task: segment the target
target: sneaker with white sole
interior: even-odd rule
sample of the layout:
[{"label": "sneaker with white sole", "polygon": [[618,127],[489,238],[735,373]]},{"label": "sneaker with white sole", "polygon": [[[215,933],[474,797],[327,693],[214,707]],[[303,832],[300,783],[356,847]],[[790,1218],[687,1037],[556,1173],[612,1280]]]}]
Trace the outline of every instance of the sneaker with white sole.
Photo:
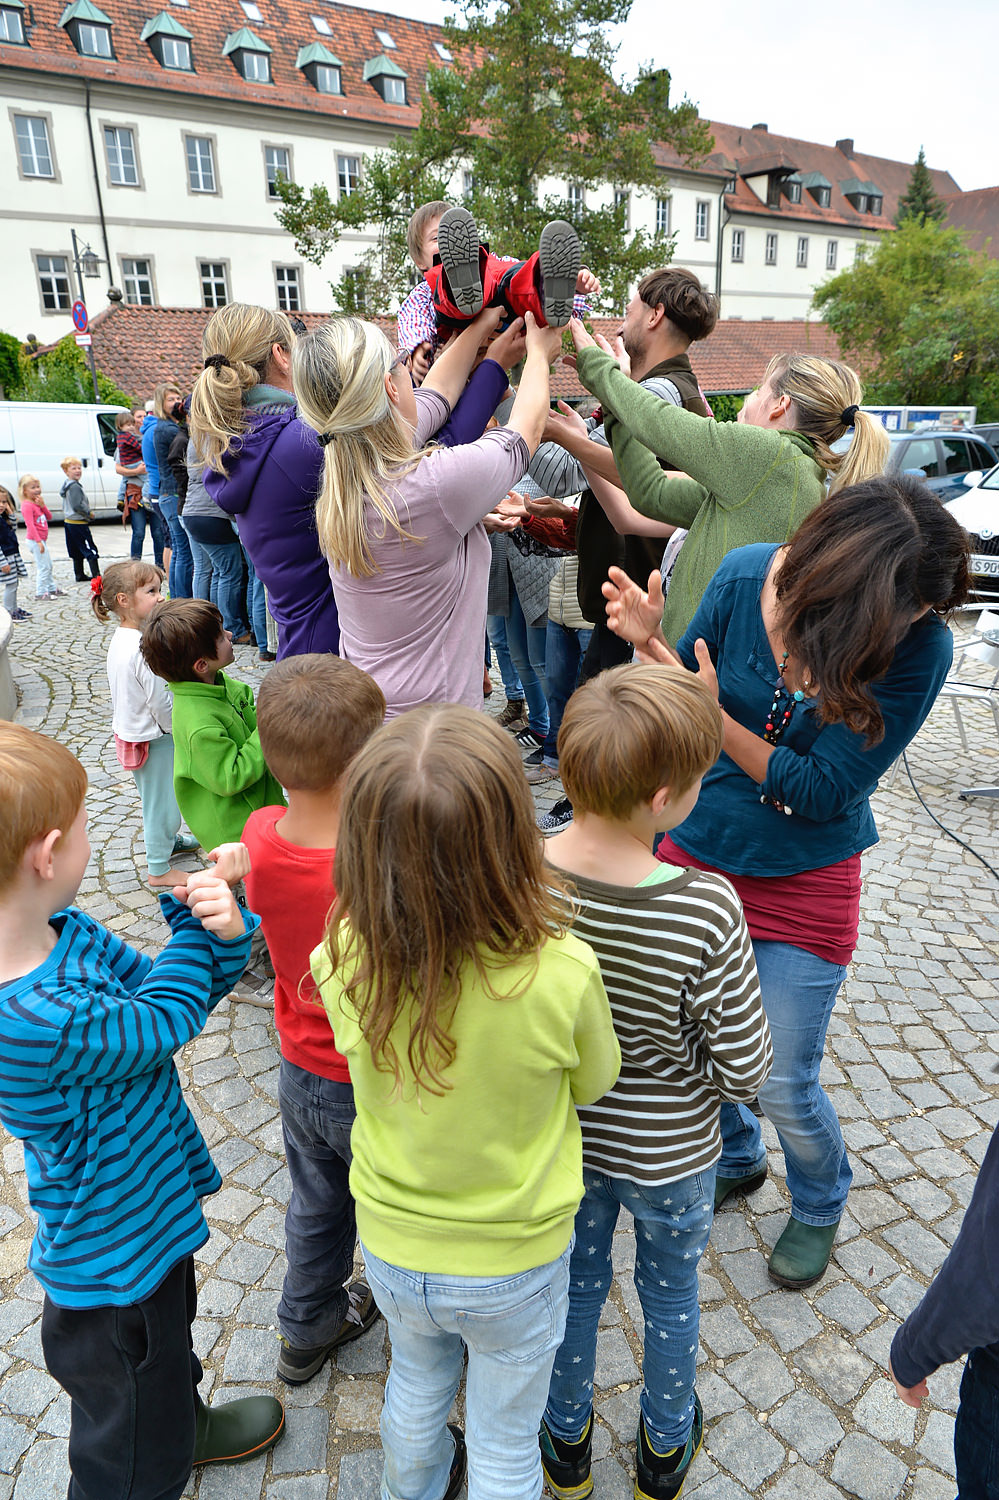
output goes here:
[{"label": "sneaker with white sole", "polygon": [[462,207],[452,207],[443,214],[438,225],[438,252],[446,277],[451,300],[464,316],[471,318],[481,312],[483,305],[483,290],[480,261],[480,242],[476,222],[472,214]]},{"label": "sneaker with white sole", "polygon": [[567,797],[561,797],[548,812],[537,819],[537,825],[542,834],[547,837],[559,832],[567,826],[573,820],[573,812],[572,805]]},{"label": "sneaker with white sole", "polygon": [[527,765],[525,763],[525,776],[529,784],[534,785],[543,784],[559,778],[559,771],[557,767],[553,768],[547,765],[543,762]]},{"label": "sneaker with white sole", "polygon": [[358,1338],[372,1326],[380,1314],[369,1287],[363,1280],[357,1280],[348,1287],[348,1311],[335,1336],[325,1344],[308,1348],[291,1345],[282,1335],[281,1348],[277,1363],[277,1374],[284,1382],[294,1385],[303,1384],[312,1378],[336,1349]]},{"label": "sneaker with white sole", "polygon": [[535,733],[528,725],[514,735],[515,742],[523,752],[532,753],[543,748],[544,738]]},{"label": "sneaker with white sole", "polygon": [[546,225],[542,231],[539,243],[539,264],[542,284],[541,288],[545,318],[548,325],[553,328],[565,327],[571,319],[581,256],[579,238],[573,226],[566,221],[555,220]]}]

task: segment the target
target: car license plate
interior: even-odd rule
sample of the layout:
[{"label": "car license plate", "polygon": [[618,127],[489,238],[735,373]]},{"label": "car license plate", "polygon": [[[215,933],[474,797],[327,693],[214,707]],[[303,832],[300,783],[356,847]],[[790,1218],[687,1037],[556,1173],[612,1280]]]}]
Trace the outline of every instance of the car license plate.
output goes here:
[{"label": "car license plate", "polygon": [[976,576],[999,577],[999,556],[972,555],[970,572]]}]

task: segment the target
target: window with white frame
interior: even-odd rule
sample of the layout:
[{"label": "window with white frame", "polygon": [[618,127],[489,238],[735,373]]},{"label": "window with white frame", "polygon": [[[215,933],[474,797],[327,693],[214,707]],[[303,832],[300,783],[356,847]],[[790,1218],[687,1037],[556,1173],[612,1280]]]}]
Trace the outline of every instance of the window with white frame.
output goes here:
[{"label": "window with white frame", "polygon": [[801,201],[801,181],[790,179],[785,182],[785,188],[787,200],[793,204],[799,204]]},{"label": "window with white frame", "polygon": [[883,199],[880,195],[876,196],[872,195],[870,199],[870,214],[877,216],[881,216],[883,205]]},{"label": "window with white frame", "polygon": [[136,259],[122,258],[122,276],[124,301],[128,304],[144,306],[153,306],[154,300],[151,267],[151,262],[147,259]]},{"label": "window with white frame", "polygon": [[315,82],[317,91],[324,94],[337,95],[342,94],[341,67],[325,64],[316,64],[315,69]]},{"label": "window with white frame", "polygon": [[363,269],[359,267],[346,267],[344,273],[344,279],[348,294],[348,301],[355,311],[361,313],[365,311],[366,298],[365,275]]},{"label": "window with white frame", "polygon": [[630,222],[631,200],[630,193],[624,189],[614,189],[614,206],[615,210],[622,213],[623,219],[623,228],[625,232],[629,232],[631,226]]},{"label": "window with white frame", "polygon": [[820,185],[817,191],[817,202],[819,207],[828,208],[831,203],[831,188],[826,185]]},{"label": "window with white frame", "polygon": [[397,45],[391,34],[386,30],[375,28],[374,34],[379,44],[383,49],[390,50],[395,50]]},{"label": "window with white frame", "polygon": [[671,198],[666,196],[656,198],[656,217],[655,222],[657,234],[665,235],[670,233],[671,219]]},{"label": "window with white frame", "polygon": [[298,312],[302,309],[300,276],[300,269],[296,266],[278,266],[275,270],[278,309],[287,312]]},{"label": "window with white frame", "polygon": [[807,267],[808,261],[808,256],[809,240],[807,236],[800,236],[797,241],[796,260],[796,266],[800,268]]},{"label": "window with white frame", "polygon": [[400,105],[406,105],[406,79],[385,74],[382,78],[382,96],[385,102]]},{"label": "window with white frame", "polygon": [[202,305],[209,308],[224,306],[229,302],[227,265],[223,262],[201,262],[199,268],[202,291]]},{"label": "window with white frame", "polygon": [[311,19],[314,29],[321,35],[328,37],[332,37],[332,31],[330,26],[326,19],[322,17],[313,15]]},{"label": "window with white frame", "polygon": [[110,27],[79,21],[76,26],[75,35],[78,50],[81,55],[103,58],[112,58]]},{"label": "window with white frame", "polygon": [[696,200],[695,209],[695,240],[707,241],[710,236],[710,202],[706,200]]},{"label": "window with white frame", "polygon": [[731,251],[731,261],[741,264],[744,260],[745,231],[737,228],[732,230]]},{"label": "window with white frame", "polygon": [[766,234],[765,247],[765,264],[769,266],[775,266],[777,263],[777,251],[778,237],[776,233],[771,232]]},{"label": "window with white frame", "polygon": [[190,40],[180,37],[161,35],[157,39],[157,52],[162,66],[166,69],[180,71],[192,71]]},{"label": "window with white frame", "polygon": [[838,240],[828,240],[826,250],[826,270],[835,270],[837,265],[838,247]]},{"label": "window with white frame", "polygon": [[210,137],[185,136],[185,145],[189,186],[193,193],[213,193],[217,192],[213,145]]},{"label": "window with white frame", "polygon": [[290,151],[287,147],[267,145],[265,149],[265,165],[268,196],[275,199],[278,195],[276,185],[279,175],[286,181],[291,181]]},{"label": "window with white frame", "polygon": [[339,192],[339,196],[343,198],[352,194],[357,190],[360,180],[360,158],[355,156],[337,155],[337,173]]},{"label": "window with white frame", "polygon": [[567,195],[568,211],[570,219],[579,218],[583,213],[585,206],[585,192],[583,186],[577,183],[568,183],[567,188]]},{"label": "window with white frame", "polygon": [[12,8],[0,7],[0,41],[5,42],[23,44],[25,41],[24,26],[21,12]]},{"label": "window with white frame", "polygon": [[55,177],[46,119],[32,116],[14,115],[14,121],[18,152],[22,176],[28,177],[51,178]]},{"label": "window with white frame", "polygon": [[252,21],[259,22],[263,21],[263,15],[258,5],[252,0],[240,0],[240,6],[247,18]]},{"label": "window with white frame", "polygon": [[110,181],[113,185],[124,186],[139,186],[139,179],[133,131],[126,127],[104,126],[104,140]]},{"label": "window with white frame", "polygon": [[476,184],[474,172],[468,170],[464,170],[462,176],[462,195],[467,200],[472,196],[475,190]]},{"label": "window with white frame", "polygon": [[271,78],[270,54],[246,48],[239,51],[239,65],[241,74],[246,81],[269,83]]},{"label": "window with white frame", "polygon": [[69,311],[72,304],[72,297],[69,277],[68,260],[66,256],[38,254],[36,262],[43,309],[47,311]]},{"label": "window with white frame", "polygon": [[449,63],[453,61],[453,54],[441,41],[435,41],[433,45],[438,57],[444,62]]}]

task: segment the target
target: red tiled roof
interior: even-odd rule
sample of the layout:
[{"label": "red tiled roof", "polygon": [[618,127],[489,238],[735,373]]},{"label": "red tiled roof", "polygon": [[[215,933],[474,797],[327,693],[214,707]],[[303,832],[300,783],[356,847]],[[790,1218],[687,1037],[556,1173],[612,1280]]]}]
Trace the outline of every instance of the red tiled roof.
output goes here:
[{"label": "red tiled roof", "polygon": [[964,230],[967,234],[970,247],[974,250],[984,250],[993,258],[999,258],[999,185],[987,188],[968,191],[945,200],[948,212],[946,221],[948,225]]},{"label": "red tiled roof", "polygon": [[[139,405],[150,397],[156,385],[172,379],[187,391],[201,368],[201,338],[212,310],[119,305],[102,311],[92,322],[93,350],[97,366]],[[839,357],[834,335],[824,324],[813,322],[746,321],[731,319],[720,321],[711,337],[691,350],[691,361],[703,389],[708,392],[746,392],[758,383],[770,358],[776,353],[805,352],[825,357]],[[560,365],[552,378],[553,394],[567,399],[584,393],[573,371]],[[620,319],[597,319],[593,326],[610,339],[620,330]],[[309,313],[300,315],[310,330],[326,321],[327,314]],[[379,316],[373,320],[394,340],[395,320]]]}]

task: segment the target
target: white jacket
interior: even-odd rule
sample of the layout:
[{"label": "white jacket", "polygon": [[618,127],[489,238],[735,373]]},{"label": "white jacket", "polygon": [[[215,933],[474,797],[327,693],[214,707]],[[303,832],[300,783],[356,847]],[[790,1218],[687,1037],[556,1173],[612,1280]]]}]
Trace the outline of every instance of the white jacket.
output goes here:
[{"label": "white jacket", "polygon": [[172,703],[164,681],[153,674],[140,653],[141,632],[130,627],[120,626],[114,631],[107,655],[107,670],[112,702],[112,731],[123,741],[134,743],[147,743],[171,732],[172,720]]}]

